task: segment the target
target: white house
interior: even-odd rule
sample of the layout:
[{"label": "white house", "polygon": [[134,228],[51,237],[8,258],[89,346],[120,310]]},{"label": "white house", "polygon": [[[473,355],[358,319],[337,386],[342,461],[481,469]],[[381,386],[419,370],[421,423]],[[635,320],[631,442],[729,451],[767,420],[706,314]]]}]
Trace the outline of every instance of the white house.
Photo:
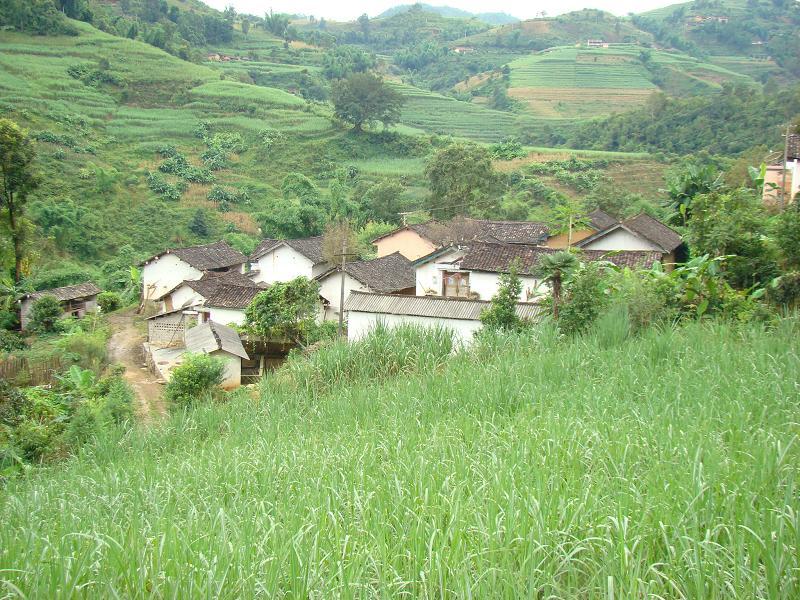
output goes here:
[{"label": "white house", "polygon": [[142,263],[142,301],[154,300],[162,296],[183,281],[200,279],[205,271],[220,273],[235,272],[243,273],[245,269],[246,257],[223,241],[205,245],[167,250],[151,257]]},{"label": "white house", "polygon": [[[509,272],[512,263],[516,262],[522,286],[520,301],[529,302],[549,293],[549,289],[535,275],[539,260],[544,255],[562,251],[555,248],[518,244],[473,243],[468,246],[441,250],[415,261],[418,295],[439,296],[450,298],[463,298],[488,301],[496,294],[499,288],[501,274]],[[662,260],[663,251],[623,251],[583,250],[580,257],[584,260],[606,260],[623,267],[638,268],[649,268],[656,262]]]},{"label": "white house", "polygon": [[671,228],[646,214],[642,213],[633,218],[617,223],[579,241],[575,246],[584,250],[601,251],[631,251],[656,252],[663,255],[663,262],[667,265],[671,265],[684,259],[684,245],[681,236]]},{"label": "white house", "polygon": [[[370,260],[356,261],[344,264],[344,297],[347,298],[352,291],[366,291],[370,292],[413,295],[415,291],[415,271],[412,263],[398,251],[387,256]],[[320,295],[324,300],[324,320],[337,320],[339,316],[342,290],[342,266],[328,270],[316,278],[320,285]]]},{"label": "white house", "polygon": [[[429,328],[445,328],[453,332],[455,340],[460,344],[466,345],[471,342],[476,332],[481,328],[480,315],[490,304],[489,302],[462,298],[449,298],[430,296],[414,296],[368,293],[354,290],[345,302],[345,310],[348,322],[348,341],[355,341],[363,338],[379,325],[392,328],[404,325],[411,325]],[[518,303],[516,310],[518,316],[524,320],[535,321],[539,319],[545,310],[537,303]]]},{"label": "white house", "polygon": [[205,304],[206,300],[221,287],[252,288],[263,289],[266,284],[257,284],[248,277],[238,272],[219,273],[207,271],[203,273],[199,279],[182,281],[159,297],[154,298],[155,302],[163,302],[162,311],[170,311],[177,308]]},{"label": "white house", "polygon": [[45,296],[53,296],[60,302],[63,313],[62,318],[73,316],[81,319],[86,313],[97,311],[97,296],[102,292],[94,283],[85,283],[40,291],[24,295],[20,301],[20,321],[22,329],[26,329],[30,322],[30,313],[34,303],[39,299]]},{"label": "white house", "polygon": [[224,324],[242,326],[245,322],[245,311],[257,294],[265,289],[262,285],[247,286],[221,285],[205,299],[202,307],[198,309],[201,314],[201,321],[206,322],[211,321]]},{"label": "white house", "polygon": [[284,240],[263,240],[250,257],[252,278],[256,282],[268,284],[289,281],[299,276],[303,276],[312,279],[324,273],[329,267],[323,255],[323,239],[320,235],[312,238]]}]

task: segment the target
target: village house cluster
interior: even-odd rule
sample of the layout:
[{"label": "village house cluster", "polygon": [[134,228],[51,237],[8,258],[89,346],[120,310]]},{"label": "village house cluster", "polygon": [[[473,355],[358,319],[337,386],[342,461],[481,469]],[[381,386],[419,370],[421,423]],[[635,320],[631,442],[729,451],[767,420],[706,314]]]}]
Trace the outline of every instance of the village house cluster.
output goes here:
[{"label": "village house cluster", "polygon": [[[581,221],[587,224],[567,234],[552,235],[544,223],[477,220],[465,218],[403,226],[372,241],[378,257],[334,266],[325,260],[322,236],[299,239],[264,239],[248,258],[223,242],[186,248],[168,249],[142,263],[142,301],[158,310],[148,321],[148,338],[144,350],[152,369],[165,378],[187,352],[207,352],[225,360],[227,386],[252,382],[284,359],[291,346],[283,341],[255,339],[236,331],[245,321],[245,310],[258,293],[276,282],[286,282],[300,276],[319,282],[319,322],[346,318],[349,340],[361,339],[380,322],[391,327],[404,323],[447,327],[465,344],[481,326],[480,315],[499,288],[500,276],[516,263],[523,285],[516,312],[523,318],[533,321],[542,314],[541,300],[550,290],[534,275],[540,257],[570,246],[580,249],[584,260],[602,260],[630,268],[649,268],[658,261],[667,267],[683,258],[684,245],[678,233],[645,213],[621,222],[600,211],[594,211]],[[345,300],[341,306],[342,280]]]}]

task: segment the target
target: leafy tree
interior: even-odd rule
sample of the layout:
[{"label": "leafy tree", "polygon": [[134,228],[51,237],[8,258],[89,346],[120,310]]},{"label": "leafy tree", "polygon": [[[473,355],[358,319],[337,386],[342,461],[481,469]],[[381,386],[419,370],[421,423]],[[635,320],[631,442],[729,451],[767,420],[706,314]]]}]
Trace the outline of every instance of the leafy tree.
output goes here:
[{"label": "leafy tree", "polygon": [[61,305],[55,296],[50,295],[46,295],[34,301],[31,308],[29,330],[41,333],[51,333],[57,331],[60,319],[62,318],[63,312]]},{"label": "leafy tree", "polygon": [[773,232],[773,236],[781,253],[782,264],[785,269],[800,270],[800,202],[796,201],[791,204],[788,207],[776,220]]},{"label": "leafy tree", "polygon": [[290,16],[282,13],[274,13],[271,9],[270,12],[264,16],[264,26],[266,30],[279,37],[283,38],[290,21]]},{"label": "leafy tree", "polygon": [[313,329],[319,302],[319,284],[304,277],[298,277],[288,282],[277,282],[256,296],[245,312],[247,328],[255,334],[267,339],[289,339],[301,345],[307,333]]},{"label": "leafy tree", "polygon": [[102,312],[106,313],[114,311],[122,306],[122,298],[118,293],[111,291],[104,291],[98,295],[97,301],[98,305]]},{"label": "leafy tree", "polygon": [[251,24],[249,20],[250,19],[244,18],[241,23],[241,30],[246,39],[247,38],[250,28]]},{"label": "leafy tree", "polygon": [[431,192],[428,207],[435,219],[447,219],[455,216],[468,214],[481,203],[485,203],[496,181],[496,177],[489,152],[483,147],[470,143],[455,143],[437,152],[426,168],[425,173],[428,179]]},{"label": "leafy tree", "polygon": [[519,274],[519,263],[516,259],[509,267],[509,272],[500,275],[498,290],[491,300],[490,307],[484,310],[480,316],[481,321],[485,327],[491,330],[501,330],[510,331],[519,330],[524,324],[517,314],[516,309],[522,289],[522,284]]},{"label": "leafy tree", "polygon": [[768,222],[761,200],[751,190],[742,189],[729,192],[720,191],[699,195],[694,198],[692,216],[688,228],[688,240],[694,252],[698,255],[708,254],[713,257],[727,257],[722,266],[722,271],[726,279],[733,287],[742,288],[765,284],[777,275],[776,258],[767,240]]},{"label": "leafy tree", "polygon": [[56,35],[60,34],[77,35],[78,31],[57,8],[53,0],[4,0],[0,5],[0,26],[5,25],[11,26],[19,31],[27,31],[41,35]]},{"label": "leafy tree", "polygon": [[608,302],[608,296],[606,292],[608,282],[604,270],[604,265],[600,262],[588,262],[577,267],[566,287],[566,297],[560,309],[559,320],[559,330],[568,335],[574,335],[586,331],[597,319]]},{"label": "leafy tree", "polygon": [[552,293],[553,316],[558,320],[559,314],[559,307],[561,302],[563,282],[579,267],[579,261],[573,253],[566,251],[562,251],[551,254],[545,254],[540,257],[539,262],[536,268],[536,275],[550,285]]},{"label": "leafy tree", "polygon": [[323,240],[323,255],[328,263],[334,265],[338,265],[342,263],[343,252],[345,262],[350,262],[359,259],[359,244],[358,239],[350,223],[345,220],[329,222],[325,229]]},{"label": "leafy tree", "polygon": [[201,238],[205,238],[209,236],[210,230],[205,211],[202,209],[198,209],[193,215],[188,225],[189,231]]},{"label": "leafy tree", "polygon": [[20,129],[18,125],[8,119],[0,119],[0,210],[4,211],[12,242],[15,263],[14,270],[14,278],[17,283],[22,279],[22,270],[24,234],[26,229],[24,221],[25,209],[29,194],[39,186],[39,179],[33,168],[35,153],[32,143],[26,131]]},{"label": "leafy tree", "polygon": [[381,221],[390,222],[399,222],[400,218],[399,214],[403,208],[401,197],[406,188],[401,183],[391,180],[379,182],[368,189],[364,197],[371,218]]},{"label": "leafy tree", "polygon": [[692,199],[699,194],[705,194],[720,189],[722,182],[715,168],[711,165],[702,165],[694,163],[688,165],[668,178],[669,207],[672,211],[669,222],[675,224],[681,224],[685,225],[691,216],[692,210]]},{"label": "leafy tree", "polygon": [[369,73],[355,73],[333,85],[332,96],[336,117],[354,125],[354,130],[360,132],[364,126],[377,122],[381,122],[385,128],[399,121],[401,108],[404,101],[402,96],[396,91],[384,83],[380,77]]},{"label": "leafy tree", "polygon": [[550,229],[553,234],[567,234],[568,247],[572,246],[572,235],[574,230],[586,228],[589,224],[589,220],[586,216],[586,208],[585,203],[579,200],[566,197],[553,208],[550,215]]},{"label": "leafy tree", "polygon": [[369,41],[370,29],[370,21],[368,15],[365,13],[358,17],[357,22],[362,33],[365,41]]}]

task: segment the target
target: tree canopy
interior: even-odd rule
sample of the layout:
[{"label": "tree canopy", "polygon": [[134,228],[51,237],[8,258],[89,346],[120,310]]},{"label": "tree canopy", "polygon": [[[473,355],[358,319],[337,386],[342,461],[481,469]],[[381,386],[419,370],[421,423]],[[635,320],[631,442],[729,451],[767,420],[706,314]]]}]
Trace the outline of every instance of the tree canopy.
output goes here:
[{"label": "tree canopy", "polygon": [[428,207],[435,219],[447,219],[459,215],[466,215],[481,204],[485,204],[496,181],[496,176],[488,150],[476,144],[455,143],[437,152],[425,170],[431,192]]},{"label": "tree canopy", "polygon": [[345,79],[334,83],[332,90],[332,97],[336,117],[346,122],[353,124],[355,131],[361,131],[364,126],[380,122],[386,127],[399,121],[403,98],[399,93],[384,83],[380,77],[371,73],[354,73]]}]

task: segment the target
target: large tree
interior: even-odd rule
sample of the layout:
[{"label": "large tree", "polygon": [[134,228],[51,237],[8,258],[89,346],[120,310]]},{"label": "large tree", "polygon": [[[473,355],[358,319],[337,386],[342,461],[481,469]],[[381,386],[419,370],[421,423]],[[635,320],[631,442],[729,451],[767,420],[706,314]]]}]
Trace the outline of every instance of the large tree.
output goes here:
[{"label": "large tree", "polygon": [[24,235],[26,227],[24,216],[26,204],[30,193],[38,186],[39,180],[33,168],[35,153],[32,143],[26,132],[15,123],[6,119],[0,119],[0,208],[9,230],[14,254],[14,281],[19,282],[22,278],[22,268]]},{"label": "large tree", "polygon": [[275,283],[264,291],[259,293],[245,311],[246,326],[249,330],[265,339],[288,339],[300,345],[314,325],[319,302],[319,284],[304,277],[298,277],[290,281]]},{"label": "large tree", "polygon": [[403,97],[396,91],[384,83],[380,77],[371,73],[355,73],[335,83],[332,89],[332,99],[334,104],[336,116],[346,122],[353,124],[355,131],[361,131],[364,126],[380,121],[386,127],[399,121],[401,108],[404,101]]},{"label": "large tree", "polygon": [[428,179],[431,192],[428,208],[435,219],[445,219],[460,215],[469,215],[472,209],[479,208],[485,203],[496,182],[496,177],[489,152],[483,147],[473,144],[456,143],[440,150],[427,166],[425,173]]}]

